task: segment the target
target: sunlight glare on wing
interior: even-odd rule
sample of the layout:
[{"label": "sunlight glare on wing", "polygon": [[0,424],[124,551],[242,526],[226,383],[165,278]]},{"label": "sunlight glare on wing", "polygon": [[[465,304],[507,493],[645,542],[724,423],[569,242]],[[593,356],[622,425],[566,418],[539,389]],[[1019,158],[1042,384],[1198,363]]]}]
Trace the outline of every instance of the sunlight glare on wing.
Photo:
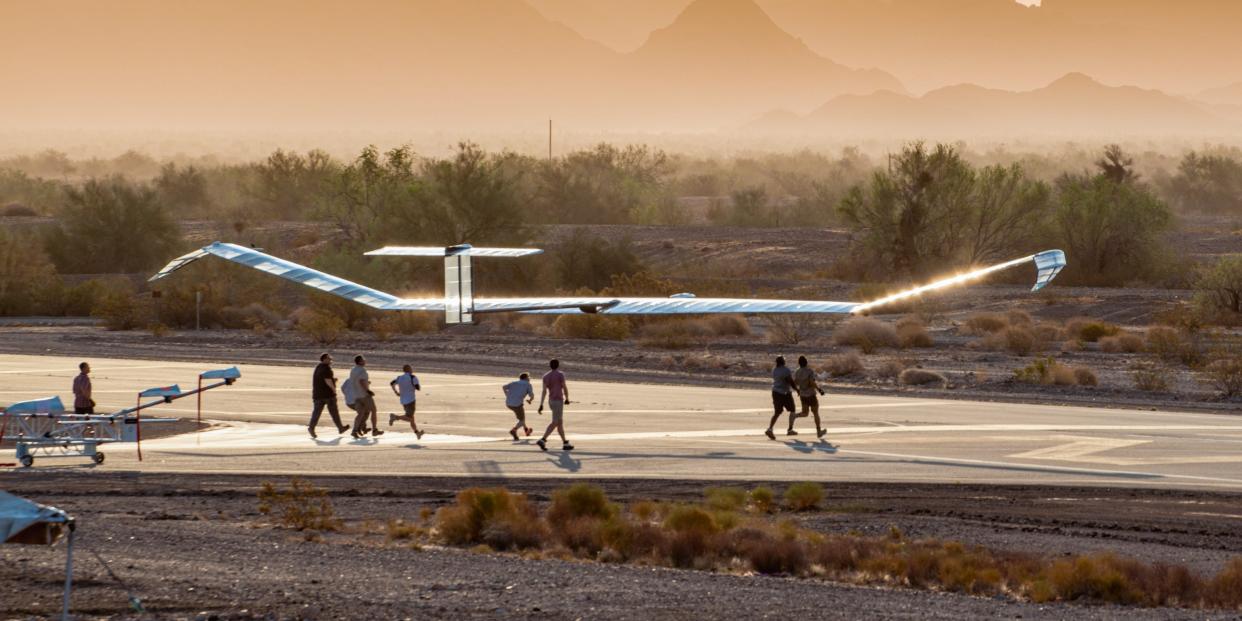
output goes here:
[{"label": "sunlight glare on wing", "polygon": [[851,312],[855,314],[861,314],[875,308],[921,295],[925,293],[966,283],[992,273],[1013,267],[1033,260],[1035,255],[1026,257],[956,275],[914,288],[889,295],[860,305]]}]

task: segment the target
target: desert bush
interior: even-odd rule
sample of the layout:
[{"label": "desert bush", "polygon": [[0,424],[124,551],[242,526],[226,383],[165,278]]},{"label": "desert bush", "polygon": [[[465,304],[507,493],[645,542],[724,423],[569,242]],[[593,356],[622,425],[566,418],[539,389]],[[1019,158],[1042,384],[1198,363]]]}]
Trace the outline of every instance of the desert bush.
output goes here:
[{"label": "desert bush", "polygon": [[485,543],[483,537],[484,531],[496,523],[514,523],[525,520],[538,520],[538,514],[522,494],[513,494],[502,488],[483,489],[471,487],[458,492],[455,504],[440,509],[436,515],[436,525],[439,536],[447,543],[459,545]]},{"label": "desert bush", "polygon": [[713,333],[718,336],[746,336],[751,333],[750,326],[745,317],[741,315],[713,315],[706,318],[706,322],[710,327]]},{"label": "desert bush", "polygon": [[379,336],[380,334],[391,335],[399,334],[408,335],[434,332],[439,329],[439,319],[435,314],[418,312],[387,312],[375,320],[372,325],[372,332]]},{"label": "desert bush", "polygon": [[1142,594],[1117,567],[1117,559],[1110,555],[1091,555],[1056,561],[1046,571],[1047,579],[1058,599],[1064,601],[1086,599],[1121,604],[1130,604],[1140,602]]},{"label": "desert bush", "polygon": [[641,327],[639,341],[643,346],[664,349],[685,349],[701,345],[709,341],[714,334],[711,326],[706,320],[679,318],[649,323]]},{"label": "desert bush", "polygon": [[1138,364],[1131,371],[1131,377],[1136,388],[1139,390],[1147,392],[1167,392],[1170,388],[1168,380],[1168,370],[1155,365],[1147,364]]},{"label": "desert bush", "polygon": [[151,308],[147,297],[136,295],[128,282],[118,280],[100,294],[90,314],[101,319],[108,330],[132,330],[147,326],[151,323]]},{"label": "desert bush", "polygon": [[1144,340],[1139,336],[1131,333],[1123,332],[1113,336],[1107,336],[1100,339],[1099,344],[1102,351],[1109,353],[1138,353],[1144,351]]},{"label": "desert bush", "polygon": [[1206,589],[1209,603],[1221,608],[1236,609],[1242,606],[1242,558],[1234,558],[1209,582]]},{"label": "desert bush", "polygon": [[424,534],[424,529],[414,524],[408,523],[400,519],[389,519],[385,524],[385,533],[388,541],[408,540]]},{"label": "desert bush", "polygon": [[857,353],[850,352],[848,353],[835,355],[828,357],[824,364],[824,369],[831,377],[841,377],[861,374],[864,370],[862,359]]},{"label": "desert bush", "polygon": [[1112,324],[1085,318],[1070,319],[1066,324],[1065,329],[1067,336],[1086,342],[1096,342],[1104,337],[1118,335],[1120,328]]},{"label": "desert bush", "polygon": [[1232,324],[1242,320],[1242,254],[1223,256],[1213,267],[1203,270],[1195,284],[1195,305],[1207,316],[1223,323]]},{"label": "desert bush", "polygon": [[744,556],[752,568],[760,574],[774,575],[778,574],[799,575],[804,574],[809,564],[805,547],[802,542],[783,538],[773,538],[764,536],[760,538],[751,538],[740,546]]},{"label": "desert bush", "polygon": [[834,343],[844,346],[852,346],[857,347],[865,353],[871,353],[880,348],[889,347],[897,347],[899,343],[897,330],[890,324],[873,318],[865,317],[856,317],[850,319],[836,329],[833,335]]},{"label": "desert bush", "polygon": [[310,309],[301,313],[297,322],[297,329],[319,344],[328,345],[334,344],[346,331],[347,326],[345,321],[338,316],[324,311]]},{"label": "desert bush", "polygon": [[335,515],[334,508],[326,489],[315,486],[296,476],[290,482],[289,489],[280,489],[270,482],[263,483],[258,494],[259,504],[258,509],[261,514],[278,516],[282,526],[302,531],[336,531],[341,529],[343,523]]},{"label": "desert bush", "polygon": [[1195,367],[1201,364],[1203,359],[1203,352],[1196,335],[1166,326],[1151,326],[1147,332],[1147,350],[1167,362],[1178,362],[1190,367]]},{"label": "desert bush", "polygon": [[782,345],[796,345],[824,330],[824,321],[809,314],[770,314],[763,317],[767,328],[767,338],[770,343]]},{"label": "desert bush", "polygon": [[947,386],[947,378],[942,374],[932,371],[916,368],[907,368],[901,372],[898,377],[898,381],[901,385],[916,386],[925,386],[933,384],[940,384],[942,387]]},{"label": "desert bush", "polygon": [[907,368],[906,364],[899,360],[891,359],[883,362],[876,370],[874,374],[878,379],[894,380],[899,377],[902,372]]},{"label": "desert bush", "polygon": [[560,489],[553,492],[552,501],[547,513],[547,517],[550,522],[558,524],[571,519],[580,518],[606,519],[614,515],[616,509],[608,500],[606,495],[602,489],[596,486],[585,483],[578,483],[566,488]]},{"label": "desert bush", "polygon": [[911,348],[927,348],[934,346],[934,341],[928,332],[923,321],[913,316],[907,316],[897,322],[896,329],[899,346],[904,349]]},{"label": "desert bush", "polygon": [[1033,320],[1030,314],[1025,311],[1018,309],[1007,311],[1005,316],[1007,323],[1012,326],[1023,325],[1028,326],[1033,324]]},{"label": "desert bush", "polygon": [[501,551],[513,549],[532,549],[542,547],[549,537],[548,527],[545,522],[527,515],[511,514],[506,514],[488,521],[481,531],[480,536],[482,542],[492,549]]},{"label": "desert bush", "polygon": [[962,331],[965,334],[978,335],[985,335],[1000,331],[1009,325],[1007,318],[1003,315],[992,313],[982,313],[973,315],[967,319],[963,326]]},{"label": "desert bush", "polygon": [[572,338],[596,340],[624,340],[630,336],[631,329],[629,320],[623,316],[614,316],[591,314],[566,314],[558,317],[552,325],[552,333],[561,338]]},{"label": "desert bush", "polygon": [[692,532],[706,536],[717,533],[719,528],[712,515],[706,511],[698,507],[687,505],[679,505],[672,508],[665,517],[663,525],[666,529],[681,533]]},{"label": "desert bush", "polygon": [[1046,385],[1069,386],[1079,385],[1094,386],[1098,384],[1095,373],[1089,369],[1081,367],[1072,367],[1064,365],[1049,357],[1050,358],[1038,358],[1028,366],[1015,371],[1015,380],[1022,383]]},{"label": "desert bush", "polygon": [[981,344],[985,349],[1007,351],[1018,356],[1025,356],[1035,351],[1038,345],[1038,340],[1034,333],[1025,326],[1008,326],[981,339]]},{"label": "desert bush", "polygon": [[145,271],[161,264],[174,254],[181,241],[181,235],[176,222],[168,210],[159,202],[155,191],[146,185],[135,185],[120,176],[106,179],[92,179],[77,187],[65,187],[66,201],[59,215],[57,226],[49,230],[45,246],[61,273],[128,273]]},{"label": "desert bush", "polygon": [[736,511],[745,507],[747,500],[747,494],[744,489],[736,487],[710,487],[705,490],[705,496],[707,505],[713,509],[720,511]]},{"label": "desert bush", "polygon": [[785,490],[784,498],[786,507],[794,511],[805,511],[817,508],[819,504],[823,499],[823,489],[820,484],[813,482],[799,482],[791,485]]},{"label": "desert bush", "polygon": [[750,499],[750,503],[754,510],[760,513],[769,513],[776,509],[775,500],[775,494],[771,489],[765,486],[760,486],[751,490],[749,495]]},{"label": "desert bush", "polygon": [[0,211],[0,216],[9,217],[33,217],[39,215],[37,211],[30,207],[17,203],[11,203],[4,206]]},{"label": "desert bush", "polygon": [[1201,381],[1213,388],[1226,398],[1242,395],[1242,354],[1236,348],[1229,352],[1218,355],[1205,366],[1202,372]]},{"label": "desert bush", "polygon": [[1049,343],[1061,340],[1065,337],[1063,330],[1059,325],[1049,322],[1042,322],[1034,325],[1030,328],[1032,333],[1040,343]]}]

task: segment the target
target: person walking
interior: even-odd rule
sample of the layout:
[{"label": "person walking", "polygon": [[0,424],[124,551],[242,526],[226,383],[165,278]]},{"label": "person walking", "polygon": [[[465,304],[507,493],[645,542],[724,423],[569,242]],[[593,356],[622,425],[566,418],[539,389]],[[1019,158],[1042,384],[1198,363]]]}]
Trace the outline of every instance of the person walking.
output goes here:
[{"label": "person walking", "polygon": [[80,372],[73,380],[72,387],[74,398],[74,414],[94,414],[95,402],[92,395],[92,385],[89,375],[91,371],[90,365],[86,362],[82,362],[78,365]]},{"label": "person walking", "polygon": [[530,436],[532,429],[525,422],[524,404],[533,403],[533,389],[527,373],[521,373],[518,379],[503,386],[502,390],[506,397],[506,406],[516,415],[517,423],[509,432],[515,441],[519,439],[518,431],[523,429],[526,436]]},{"label": "person walking", "polygon": [[772,390],[772,400],[774,412],[765,434],[769,439],[776,440],[773,429],[783,411],[787,410],[789,414],[789,426],[786,434],[792,436],[798,433],[793,429],[795,409],[792,392],[794,387],[793,374],[787,366],[783,356],[778,356],[775,361],[775,366],[772,372],[773,381]]},{"label": "person walking", "polygon": [[538,409],[539,413],[542,414],[546,397],[552,413],[552,419],[541,439],[536,442],[541,450],[547,451],[546,442],[553,430],[557,431],[562,439],[564,451],[570,451],[574,448],[568,441],[564,430],[563,419],[564,406],[570,404],[568,388],[564,374],[559,370],[560,362],[556,359],[552,359],[549,363],[550,370],[542,378],[541,403]]},{"label": "person walking", "polygon": [[[818,439],[823,438],[827,431],[822,428],[817,395],[824,395],[825,391],[818,386],[814,371],[809,366],[806,356],[799,356],[798,363],[799,367],[793,376],[793,382],[797,390],[801,404],[801,412],[798,417],[807,417],[808,411],[813,414]],[[793,430],[794,417],[790,416],[790,430]]]},{"label": "person walking", "polygon": [[342,425],[337,401],[336,380],[331,364],[333,359],[330,354],[325,352],[319,358],[320,362],[314,369],[312,380],[312,392],[313,408],[308,427],[309,434],[313,438],[317,438],[316,429],[323,410],[327,408],[328,412],[340,435],[350,429],[350,425]]},{"label": "person walking", "polygon": [[416,392],[422,390],[418,379],[412,372],[412,366],[407,364],[402,367],[403,373],[390,382],[390,387],[399,399],[404,411],[404,416],[390,415],[390,428],[398,420],[409,422],[417,438],[421,439],[424,432],[419,430],[415,421],[416,401]]},{"label": "person walking", "polygon": [[[354,419],[352,436],[356,438],[364,437],[369,430],[374,438],[384,434],[377,426],[377,410],[366,366],[366,359],[361,355],[357,355],[354,360],[356,365],[351,369],[350,376],[346,383],[347,403],[351,404],[357,415]],[[367,429],[366,424],[369,415],[371,427]]]}]

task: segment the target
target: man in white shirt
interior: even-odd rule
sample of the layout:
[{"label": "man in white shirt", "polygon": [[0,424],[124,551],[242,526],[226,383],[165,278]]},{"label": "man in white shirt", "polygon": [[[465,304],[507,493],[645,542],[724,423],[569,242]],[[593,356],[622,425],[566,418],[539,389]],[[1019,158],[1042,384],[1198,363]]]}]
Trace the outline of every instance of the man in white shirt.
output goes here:
[{"label": "man in white shirt", "polygon": [[411,365],[407,364],[403,366],[403,373],[389,383],[394,393],[399,399],[404,411],[404,416],[398,416],[390,413],[390,428],[398,420],[409,422],[417,438],[421,439],[424,432],[418,429],[415,421],[416,401],[416,394],[421,388],[418,378],[413,374]]},{"label": "man in white shirt", "polygon": [[533,389],[527,373],[521,373],[518,380],[505,385],[502,389],[506,397],[506,405],[515,415],[518,423],[509,431],[515,441],[519,439],[518,431],[523,429],[526,436],[530,436],[532,429],[525,424],[524,400],[526,404],[533,403]]},{"label": "man in white shirt", "polygon": [[383,431],[378,429],[377,418],[377,410],[370,384],[368,372],[365,368],[366,362],[362,355],[357,355],[355,359],[355,365],[351,371],[349,379],[346,383],[348,388],[345,390],[347,402],[352,398],[352,406],[357,413],[353,426],[354,431],[350,434],[356,438],[364,437],[368,430],[366,423],[368,415],[372,424],[370,430],[374,438],[383,435]]}]

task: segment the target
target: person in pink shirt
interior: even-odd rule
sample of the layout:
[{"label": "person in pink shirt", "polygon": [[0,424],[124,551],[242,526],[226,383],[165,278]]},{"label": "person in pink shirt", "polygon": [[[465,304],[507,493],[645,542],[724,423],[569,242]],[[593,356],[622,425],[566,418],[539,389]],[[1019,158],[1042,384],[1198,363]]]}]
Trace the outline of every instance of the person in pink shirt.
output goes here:
[{"label": "person in pink shirt", "polygon": [[79,365],[80,373],[74,380],[72,385],[74,397],[74,410],[75,414],[94,414],[95,401],[92,396],[92,386],[89,376],[91,369],[87,362],[81,362]]},{"label": "person in pink shirt", "polygon": [[549,362],[550,371],[543,376],[542,380],[541,403],[538,410],[542,415],[545,397],[552,412],[552,420],[541,439],[536,442],[541,450],[547,451],[546,441],[554,429],[559,433],[563,443],[563,450],[569,451],[574,448],[567,440],[563,425],[563,414],[564,406],[569,404],[569,394],[565,377],[559,369],[559,361],[554,359]]}]

